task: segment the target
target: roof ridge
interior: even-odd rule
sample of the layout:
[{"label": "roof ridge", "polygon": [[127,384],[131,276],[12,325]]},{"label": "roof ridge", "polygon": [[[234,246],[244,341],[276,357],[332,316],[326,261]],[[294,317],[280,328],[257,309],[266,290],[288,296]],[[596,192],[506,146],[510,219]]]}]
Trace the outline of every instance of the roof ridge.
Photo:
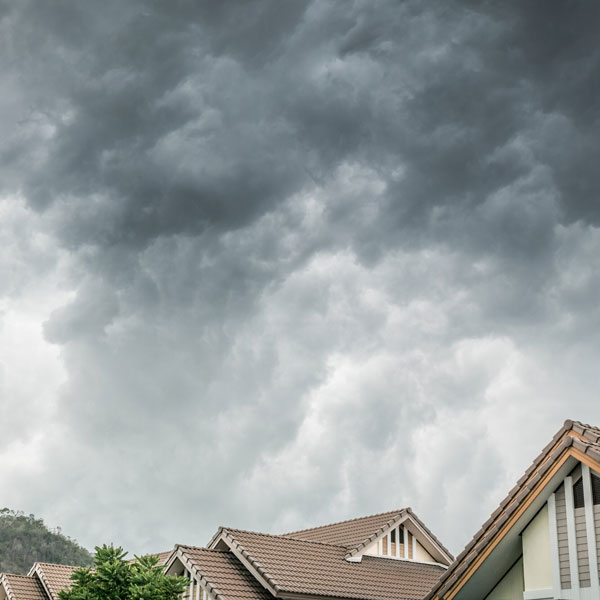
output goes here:
[{"label": "roof ridge", "polygon": [[28,575],[19,574],[4,572],[3,571],[0,575],[23,578],[30,580],[34,580],[34,578]]},{"label": "roof ridge", "polygon": [[221,550],[199,546],[190,545],[177,543],[178,544],[175,544],[175,549],[180,548],[198,550],[223,554],[227,554],[230,553],[226,550]]},{"label": "roof ridge", "polygon": [[578,425],[587,429],[589,429],[600,432],[600,428],[599,427],[584,423],[580,421],[573,420],[572,423]]},{"label": "roof ridge", "polygon": [[343,549],[347,549],[347,546],[342,545],[338,544],[333,544],[319,541],[307,540],[300,538],[291,537],[287,535],[283,534],[270,534],[266,533],[247,530],[232,528],[222,527],[220,530],[230,532],[236,532],[245,533],[278,539],[284,539],[296,542],[312,544],[315,544]]},{"label": "roof ridge", "polygon": [[374,517],[382,516],[390,514],[399,514],[403,511],[406,511],[410,509],[410,507],[406,507],[396,510],[386,511],[369,515],[354,518],[331,523],[323,525],[317,526],[280,534],[277,536],[282,537],[290,536],[293,534],[301,533],[327,527],[349,523],[356,521]]},{"label": "roof ridge", "polygon": [[34,564],[54,566],[62,567],[77,568],[85,568],[85,567],[74,565],[70,565],[58,563],[54,563],[42,561],[36,561]]}]

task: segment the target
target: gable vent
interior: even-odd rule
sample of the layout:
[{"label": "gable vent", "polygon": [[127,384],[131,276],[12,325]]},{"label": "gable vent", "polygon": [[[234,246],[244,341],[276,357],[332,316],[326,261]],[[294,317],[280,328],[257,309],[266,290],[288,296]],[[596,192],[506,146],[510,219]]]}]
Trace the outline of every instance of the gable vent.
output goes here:
[{"label": "gable vent", "polygon": [[592,489],[593,505],[600,505],[600,477],[599,477],[592,473],[591,478]]},{"label": "gable vent", "polygon": [[583,479],[580,478],[573,486],[574,508],[576,509],[584,507],[584,498]]}]

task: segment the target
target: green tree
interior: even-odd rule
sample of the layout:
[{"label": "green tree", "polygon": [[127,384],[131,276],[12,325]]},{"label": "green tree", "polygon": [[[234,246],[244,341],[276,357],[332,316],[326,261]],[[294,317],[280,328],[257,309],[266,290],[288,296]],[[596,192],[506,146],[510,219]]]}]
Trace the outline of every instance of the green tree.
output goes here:
[{"label": "green tree", "polygon": [[118,547],[104,545],[95,549],[94,566],[75,570],[71,578],[73,583],[70,589],[59,591],[59,600],[178,600],[189,582],[186,578],[165,575],[162,567],[158,565],[158,558],[154,556],[135,557],[135,561],[129,561],[124,557],[128,554]]}]

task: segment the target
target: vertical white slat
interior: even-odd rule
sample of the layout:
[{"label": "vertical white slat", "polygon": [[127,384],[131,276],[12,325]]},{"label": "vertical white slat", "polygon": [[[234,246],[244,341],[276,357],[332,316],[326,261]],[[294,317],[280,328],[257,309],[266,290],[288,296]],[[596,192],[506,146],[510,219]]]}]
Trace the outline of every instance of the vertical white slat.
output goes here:
[{"label": "vertical white slat", "polygon": [[584,499],[586,526],[586,531],[588,551],[591,586],[595,597],[600,597],[600,582],[598,574],[598,559],[597,555],[593,505],[593,500],[590,468],[586,465],[582,465],[582,474],[584,493]]},{"label": "vertical white slat", "polygon": [[190,582],[189,587],[189,599],[192,600],[193,600],[194,594],[193,596],[194,590],[194,579],[191,572],[189,572],[189,578]]},{"label": "vertical white slat", "polygon": [[400,558],[400,527],[398,524],[395,529],[396,546],[395,547],[395,556],[397,559]]},{"label": "vertical white slat", "polygon": [[407,559],[408,557],[408,534],[407,530],[405,526],[403,526],[403,530],[404,548],[404,558]]},{"label": "vertical white slat", "polygon": [[380,557],[383,553],[382,544],[382,539],[381,537],[378,541],[378,555],[380,555]]},{"label": "vertical white slat", "polygon": [[566,513],[568,538],[569,560],[571,575],[571,589],[576,597],[580,590],[576,537],[573,491],[573,485],[572,476],[567,476],[564,483],[565,487]]},{"label": "vertical white slat", "polygon": [[412,560],[416,560],[416,545],[417,543],[416,538],[413,533],[412,540],[412,551],[413,557],[412,555]]},{"label": "vertical white slat", "polygon": [[556,513],[555,495],[553,492],[548,501],[549,532],[550,534],[550,544],[552,567],[553,595],[555,599],[560,597],[561,584],[560,575],[560,566],[558,546],[558,537]]},{"label": "vertical white slat", "polygon": [[196,582],[196,596],[195,600],[200,600],[200,596],[202,589],[199,583],[200,582]]}]

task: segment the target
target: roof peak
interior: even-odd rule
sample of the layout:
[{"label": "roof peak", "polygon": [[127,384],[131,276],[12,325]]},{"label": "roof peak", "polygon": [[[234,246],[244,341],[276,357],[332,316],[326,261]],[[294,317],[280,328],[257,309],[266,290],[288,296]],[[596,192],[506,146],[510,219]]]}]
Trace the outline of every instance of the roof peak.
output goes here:
[{"label": "roof peak", "polygon": [[86,568],[80,566],[74,565],[70,565],[58,563],[54,563],[42,561],[37,561],[33,564],[36,565],[44,565],[62,567],[75,569],[76,568]]}]

